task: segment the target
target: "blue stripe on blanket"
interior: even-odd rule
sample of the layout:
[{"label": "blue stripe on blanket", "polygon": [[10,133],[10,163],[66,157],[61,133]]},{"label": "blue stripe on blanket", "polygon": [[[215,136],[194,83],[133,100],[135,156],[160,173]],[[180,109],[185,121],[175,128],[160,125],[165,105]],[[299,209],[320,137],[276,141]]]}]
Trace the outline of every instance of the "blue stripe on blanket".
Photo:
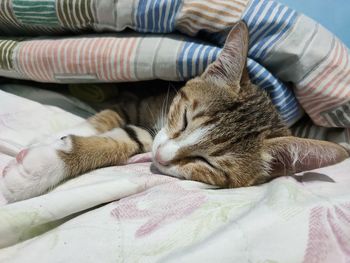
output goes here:
[{"label": "blue stripe on blanket", "polygon": [[177,66],[178,75],[182,81],[183,80],[196,76],[202,73],[207,66],[209,64],[215,60],[218,56],[221,50],[220,48],[206,45],[194,42],[188,42],[186,41],[181,50],[178,57]]},{"label": "blue stripe on blanket", "polygon": [[287,7],[276,2],[267,0],[263,1],[259,0],[252,0],[251,4],[246,10],[242,18],[247,24],[249,28],[250,39],[249,56],[260,63],[263,61],[278,41],[282,39],[289,31],[293,26],[298,16],[297,12]]},{"label": "blue stripe on blanket", "polygon": [[248,55],[249,57],[247,66],[252,82],[267,91],[271,98],[274,104],[284,120],[289,126],[293,124],[303,115],[303,111],[294,94],[293,90],[273,75],[261,65],[275,45],[281,41],[285,35],[289,33],[292,28],[298,16],[297,12],[279,3],[269,0],[252,0],[245,12],[242,18],[248,25],[250,38]]},{"label": "blue stripe on blanket", "polygon": [[140,0],[138,6],[137,11],[135,14],[135,30],[141,32],[166,33],[171,32],[175,30],[175,18],[182,2],[182,0]]},{"label": "blue stripe on blanket", "polygon": [[296,122],[303,114],[303,111],[296,98],[294,94],[292,89],[275,77],[267,70],[262,66],[253,60],[248,58],[247,66],[250,77],[252,82],[256,85],[264,89],[269,95],[274,105],[281,115],[284,121],[290,126]]}]

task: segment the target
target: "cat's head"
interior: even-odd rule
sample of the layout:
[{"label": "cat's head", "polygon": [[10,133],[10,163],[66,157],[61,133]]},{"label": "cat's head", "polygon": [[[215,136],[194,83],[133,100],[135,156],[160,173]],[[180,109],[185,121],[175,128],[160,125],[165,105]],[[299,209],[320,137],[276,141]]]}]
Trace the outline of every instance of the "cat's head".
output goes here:
[{"label": "cat's head", "polygon": [[[345,156],[346,152],[332,144],[335,148],[328,151],[328,146],[316,141],[301,139],[289,136],[289,131],[282,121],[267,95],[250,82],[246,69],[246,62],[248,46],[248,29],[244,22],[240,22],[230,31],[225,45],[218,59],[208,67],[202,75],[187,82],[174,98],[170,107],[166,123],[155,138],[152,151],[155,166],[163,173],[176,177],[199,181],[222,187],[236,187],[253,185],[265,182],[287,170],[296,171],[319,166],[318,155],[332,156]],[[305,152],[300,149],[310,149],[312,158],[305,158]]]}]

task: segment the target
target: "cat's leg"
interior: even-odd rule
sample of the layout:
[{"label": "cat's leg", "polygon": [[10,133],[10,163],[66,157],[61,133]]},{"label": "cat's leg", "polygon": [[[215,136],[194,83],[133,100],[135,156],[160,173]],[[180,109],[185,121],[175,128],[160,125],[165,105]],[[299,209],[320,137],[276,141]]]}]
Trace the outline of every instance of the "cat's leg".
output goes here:
[{"label": "cat's leg", "polygon": [[137,154],[146,152],[151,150],[153,139],[148,131],[139,127],[131,125],[128,125],[121,128],[114,129],[98,136],[85,137],[71,136],[64,138],[65,143],[69,145],[69,149],[58,151],[58,156],[64,164],[66,175],[68,177],[74,177],[78,175],[92,170],[97,168],[109,166],[126,164],[127,160],[132,156]]},{"label": "cat's leg", "polygon": [[116,128],[96,136],[82,137],[83,136],[70,135],[62,138],[49,145],[39,146],[22,151],[13,162],[3,172],[3,183],[0,187],[6,198],[9,202],[30,198],[44,193],[64,180],[68,179],[97,168],[115,165],[121,165],[126,163],[129,157],[142,152],[150,151],[153,139],[149,132],[144,129],[130,125],[122,128]]}]

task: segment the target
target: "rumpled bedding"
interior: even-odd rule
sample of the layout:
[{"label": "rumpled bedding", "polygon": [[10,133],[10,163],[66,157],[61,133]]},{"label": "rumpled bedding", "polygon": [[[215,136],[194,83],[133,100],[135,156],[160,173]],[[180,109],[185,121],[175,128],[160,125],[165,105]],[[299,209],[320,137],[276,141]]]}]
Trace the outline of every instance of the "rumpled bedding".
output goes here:
[{"label": "rumpled bedding", "polygon": [[[267,262],[350,262],[350,159],[333,166],[307,172],[291,177],[281,177],[261,186],[235,189],[218,189],[198,182],[184,181],[150,172],[150,154],[134,156],[128,165],[99,169],[66,182],[45,195],[8,205],[0,193],[0,262]],[[207,65],[217,58],[229,30],[238,20],[243,19],[249,27],[250,41],[247,65],[252,81],[267,91],[283,118],[298,136],[331,140],[344,143],[350,143],[350,70],[348,48],[319,24],[287,7],[271,0],[118,0],[0,0],[0,76],[11,78],[58,83],[80,83],[121,82],[156,79],[183,80],[199,75]],[[73,126],[83,119],[56,107],[48,106],[0,91],[0,173],[19,151],[33,140]],[[305,112],[310,119],[304,122]]]},{"label": "rumpled bedding", "polygon": [[[0,262],[87,262],[260,262],[348,262],[350,255],[350,159],[333,166],[312,171],[292,177],[281,177],[261,186],[235,189],[220,189],[194,181],[185,181],[150,172],[150,154],[134,156],[127,165],[99,169],[66,182],[44,196],[6,205],[6,200],[0,196]],[[14,157],[18,151],[34,139],[73,126],[83,119],[53,106],[47,106],[4,92],[0,90],[0,175],[4,168]]]},{"label": "rumpled bedding", "polygon": [[248,70],[253,81],[268,92],[284,120],[291,126],[301,118],[305,111],[317,125],[328,127],[350,127],[350,79],[349,50],[343,43],[319,24],[276,1],[266,0],[122,0],[116,1],[102,0],[0,0],[0,32],[5,36],[0,39],[0,75],[14,78],[34,80],[44,82],[78,83],[85,82],[119,82],[155,79],[176,80],[184,80],[198,75],[218,56],[228,32],[240,18],[248,24],[250,37],[248,60]]}]

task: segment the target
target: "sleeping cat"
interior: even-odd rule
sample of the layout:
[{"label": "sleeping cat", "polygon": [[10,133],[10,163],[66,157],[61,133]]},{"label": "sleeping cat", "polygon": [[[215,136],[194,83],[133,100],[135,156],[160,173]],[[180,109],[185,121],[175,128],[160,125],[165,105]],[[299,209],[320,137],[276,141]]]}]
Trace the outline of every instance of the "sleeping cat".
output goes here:
[{"label": "sleeping cat", "polygon": [[[249,186],[260,184],[268,181],[275,177],[333,164],[349,157],[348,152],[339,145],[328,142],[292,137],[266,93],[251,83],[246,70],[246,62],[248,46],[248,29],[244,22],[238,22],[229,34],[225,45],[218,59],[208,67],[202,75],[190,80],[177,92],[164,92],[164,94],[143,99],[127,99],[111,108],[101,112],[69,131],[65,131],[40,142],[40,144],[21,151],[16,158],[3,172],[4,179],[1,188],[10,202],[36,196],[44,193],[62,181],[100,167],[125,164],[129,158],[135,154],[152,151],[154,166],[163,173],[175,177],[203,182],[225,188]],[[158,124],[159,131],[154,138],[152,131]],[[164,123],[158,122],[165,119]]]}]

